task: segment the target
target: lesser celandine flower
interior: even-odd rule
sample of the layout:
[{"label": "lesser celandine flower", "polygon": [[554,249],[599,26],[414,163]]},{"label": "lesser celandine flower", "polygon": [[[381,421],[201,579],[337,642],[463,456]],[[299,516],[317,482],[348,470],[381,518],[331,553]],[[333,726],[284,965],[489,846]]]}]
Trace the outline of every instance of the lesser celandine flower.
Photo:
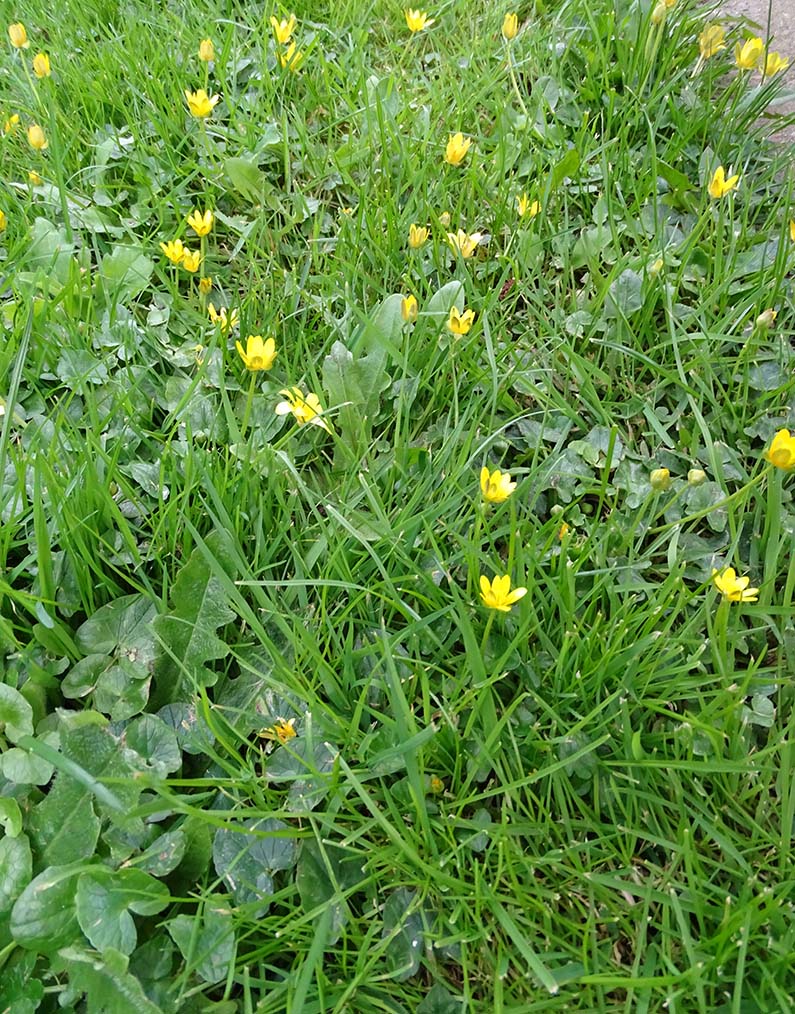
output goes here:
[{"label": "lesser celandine flower", "polygon": [[15,130],[20,121],[20,117],[19,114],[13,114],[5,120],[3,128],[3,133],[7,135]]},{"label": "lesser celandine flower", "polygon": [[661,24],[665,19],[668,9],[664,0],[660,0],[655,6],[652,11],[651,18],[651,23],[656,26]]},{"label": "lesser celandine flower", "polygon": [[557,535],[558,540],[561,541],[564,539],[571,529],[571,526],[565,521],[563,521],[558,530]]},{"label": "lesser celandine flower", "polygon": [[735,47],[735,61],[737,68],[745,70],[754,70],[759,64],[764,55],[765,45],[763,41],[760,37],[752,37],[744,42],[743,44],[737,43]]},{"label": "lesser celandine flower", "polygon": [[276,41],[281,45],[286,45],[289,41],[297,25],[297,20],[295,15],[292,13],[288,19],[278,20],[275,15],[270,16],[270,21]]},{"label": "lesser celandine flower", "polygon": [[526,193],[522,193],[517,199],[517,210],[520,217],[525,217],[534,218],[540,212],[540,202],[537,200],[531,201],[528,197]]},{"label": "lesser celandine flower", "polygon": [[197,235],[201,237],[207,235],[211,231],[214,221],[214,216],[212,211],[207,208],[203,214],[197,209],[187,216],[186,221]]},{"label": "lesser celandine flower", "polygon": [[480,486],[483,497],[487,502],[497,504],[505,502],[516,488],[517,483],[511,481],[510,473],[504,473],[499,470],[490,471],[487,466],[483,466],[480,475]]},{"label": "lesser celandine flower", "polygon": [[48,142],[45,134],[41,126],[36,124],[31,124],[27,130],[27,137],[29,145],[36,150],[40,151],[48,148]]},{"label": "lesser celandine flower", "polygon": [[207,38],[200,41],[198,54],[200,60],[204,62],[210,62],[215,59],[214,44],[210,38]]},{"label": "lesser celandine flower", "polygon": [[201,262],[201,252],[198,250],[192,251],[185,247],[183,254],[182,261],[182,267],[189,272],[194,273],[199,269]]},{"label": "lesser celandine flower", "polygon": [[415,9],[407,9],[404,12],[408,29],[413,33],[417,33],[429,27],[434,23],[434,19],[429,18],[426,12]]},{"label": "lesser celandine flower", "polygon": [[14,23],[8,26],[8,34],[12,45],[16,48],[28,48],[30,44],[28,40],[26,29],[23,23]]},{"label": "lesser celandine flower", "polygon": [[38,172],[32,170],[28,172],[28,178],[31,185],[36,186],[40,186],[43,184],[43,180],[41,176]]},{"label": "lesser celandine flower", "polygon": [[274,725],[265,730],[264,737],[268,739],[278,740],[282,744],[286,743],[297,735],[295,728],[295,718],[286,719],[279,717]]},{"label": "lesser celandine flower", "polygon": [[699,37],[699,42],[701,59],[705,60],[710,58],[725,48],[725,30],[721,25],[715,24],[710,24],[704,28]]},{"label": "lesser celandine flower", "polygon": [[178,238],[171,241],[160,243],[160,248],[171,263],[176,265],[182,262],[185,252],[185,248],[181,239]]},{"label": "lesser celandine flower", "polygon": [[518,587],[511,590],[511,581],[509,575],[497,576],[491,581],[483,575],[480,578],[480,596],[484,604],[489,608],[505,612],[509,612],[514,604],[527,594],[526,587]]},{"label": "lesser celandine flower", "polygon": [[213,303],[209,303],[207,308],[208,316],[213,323],[219,324],[222,332],[225,332],[237,326],[239,322],[239,312],[236,308],[229,311],[221,306],[217,311]]},{"label": "lesser celandine flower", "polygon": [[33,60],[33,69],[37,78],[41,79],[51,75],[51,70],[50,61],[48,55],[44,53],[38,53]]},{"label": "lesser celandine flower", "polygon": [[287,399],[277,404],[275,411],[277,415],[292,414],[299,426],[309,423],[320,427],[331,433],[330,427],[322,417],[322,408],[318,396],[313,393],[303,394],[300,388],[293,387],[279,392]]},{"label": "lesser celandine flower", "polygon": [[738,173],[726,179],[724,168],[720,164],[715,171],[708,186],[709,195],[714,199],[719,199],[728,193],[736,189],[740,178]]},{"label": "lesser celandine flower", "polygon": [[474,312],[470,308],[460,313],[456,307],[452,306],[450,310],[447,325],[448,329],[454,334],[458,336],[462,336],[468,334],[474,322],[475,316]]},{"label": "lesser celandine flower", "polygon": [[286,68],[295,73],[303,59],[303,52],[296,50],[295,42],[292,42],[285,53],[277,53],[277,58],[279,63],[282,68]]},{"label": "lesser celandine flower", "polygon": [[5,212],[2,210],[0,210],[0,232],[6,231],[7,223],[7,218]]},{"label": "lesser celandine flower", "polygon": [[749,588],[750,577],[737,577],[734,568],[729,567],[720,572],[713,568],[712,579],[716,588],[721,592],[725,599],[731,602],[757,602],[759,588]]},{"label": "lesser celandine flower", "polygon": [[764,453],[764,457],[772,464],[777,467],[788,471],[795,468],[795,436],[791,435],[789,429],[781,429],[775,435],[770,446]]},{"label": "lesser celandine flower", "polygon": [[795,243],[795,219],[791,219],[789,223],[789,232],[791,241]]},{"label": "lesser celandine flower", "polygon": [[649,480],[652,488],[656,491],[665,491],[670,487],[671,483],[670,471],[666,468],[659,468],[653,470],[650,474]]},{"label": "lesser celandine flower", "polygon": [[446,147],[444,159],[448,164],[457,167],[462,164],[467,154],[472,142],[470,138],[465,138],[461,132],[450,134]]},{"label": "lesser celandine flower", "polygon": [[459,229],[457,233],[447,233],[447,240],[452,249],[460,253],[464,259],[471,257],[477,248],[482,238],[482,234],[478,232],[472,234],[468,234],[463,230]]},{"label": "lesser celandine flower", "polygon": [[501,34],[506,41],[512,41],[516,36],[518,32],[518,17],[516,13],[511,12],[505,14],[502,25]]},{"label": "lesser celandine flower", "polygon": [[261,335],[249,335],[245,350],[240,340],[236,341],[236,348],[247,369],[251,371],[267,371],[271,369],[277,355],[275,342],[272,336],[263,341]]},{"label": "lesser celandine flower", "polygon": [[789,60],[783,57],[777,52],[768,52],[765,62],[764,69],[764,77],[770,77],[781,71],[785,70],[789,64]]},{"label": "lesser celandine flower", "polygon": [[410,324],[418,319],[418,303],[416,298],[412,293],[401,300],[401,314],[404,321]]},{"label": "lesser celandine flower", "polygon": [[198,285],[201,294],[206,295],[212,290],[212,276],[205,276],[200,278]]},{"label": "lesser celandine flower", "polygon": [[408,239],[409,247],[413,249],[418,249],[427,241],[429,233],[428,227],[421,227],[412,223],[409,228],[409,235]]},{"label": "lesser celandine flower", "polygon": [[447,211],[443,211],[439,216],[439,222],[445,229],[450,225],[451,217],[450,213]]},{"label": "lesser celandine flower", "polygon": [[197,118],[205,118],[210,116],[214,108],[220,100],[220,95],[215,95],[209,96],[205,90],[202,88],[192,92],[186,88],[184,92],[189,110],[192,115]]}]

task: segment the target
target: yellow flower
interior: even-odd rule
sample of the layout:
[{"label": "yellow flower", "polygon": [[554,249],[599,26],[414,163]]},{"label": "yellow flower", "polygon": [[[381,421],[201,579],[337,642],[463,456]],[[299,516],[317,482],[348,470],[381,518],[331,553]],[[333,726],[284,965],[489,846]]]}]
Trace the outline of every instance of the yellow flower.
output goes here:
[{"label": "yellow flower", "polygon": [[447,325],[448,329],[454,334],[460,336],[466,335],[471,330],[475,317],[474,312],[470,309],[465,310],[463,313],[459,313],[458,309],[453,305],[450,310]]},{"label": "yellow flower", "polygon": [[7,135],[13,131],[20,122],[20,118],[19,114],[13,114],[4,121],[3,133]]},{"label": "yellow flower", "polygon": [[516,13],[506,13],[502,25],[501,32],[503,37],[506,41],[510,41],[514,39],[518,32],[518,17]]},{"label": "yellow flower", "polygon": [[418,304],[415,295],[411,294],[401,300],[401,314],[404,321],[410,323],[416,321],[418,314]]},{"label": "yellow flower", "polygon": [[409,235],[408,242],[411,249],[418,249],[428,240],[429,231],[427,227],[420,227],[412,223],[409,229]]},{"label": "yellow flower", "polygon": [[526,587],[520,587],[510,590],[511,581],[509,574],[501,577],[497,576],[491,581],[484,576],[480,576],[480,595],[484,604],[489,608],[505,612],[509,612],[513,604],[526,595],[527,591]]},{"label": "yellow flower", "polygon": [[160,243],[160,248],[171,263],[176,265],[182,262],[185,252],[185,248],[181,239],[177,238],[167,243],[163,242]]},{"label": "yellow flower", "polygon": [[184,250],[182,260],[182,267],[189,272],[194,273],[199,269],[201,262],[201,252],[198,250],[192,251],[185,247]]},{"label": "yellow flower", "polygon": [[667,12],[667,8],[666,3],[661,0],[655,6],[652,11],[651,18],[651,23],[656,26],[661,24],[665,19]]},{"label": "yellow flower", "polygon": [[205,118],[210,116],[214,108],[220,100],[220,95],[208,96],[207,92],[203,89],[199,89],[195,92],[185,89],[184,93],[186,98],[188,107],[192,116],[199,118]]},{"label": "yellow flower", "polygon": [[470,138],[465,138],[461,132],[450,135],[446,146],[444,159],[448,164],[457,167],[462,164],[472,143]]},{"label": "yellow flower", "polygon": [[772,308],[768,308],[758,315],[755,322],[755,326],[761,330],[769,330],[775,323],[777,316],[777,311]]},{"label": "yellow flower", "polygon": [[286,68],[295,73],[303,59],[303,52],[296,50],[295,42],[292,42],[285,53],[277,53],[277,58],[281,67]]},{"label": "yellow flower", "polygon": [[738,173],[726,179],[722,164],[715,171],[711,180],[708,186],[708,192],[713,199],[718,199],[737,188],[740,177]]},{"label": "yellow flower", "polygon": [[408,29],[413,33],[417,33],[429,27],[434,23],[435,19],[428,18],[427,12],[420,11],[419,9],[406,9],[404,12]]},{"label": "yellow flower", "polygon": [[28,142],[33,149],[40,151],[48,148],[48,142],[41,126],[34,124],[27,128],[27,136]]},{"label": "yellow flower", "polygon": [[742,45],[738,42],[735,47],[735,59],[736,65],[739,69],[748,70],[752,70],[757,67],[764,54],[765,45],[762,39],[758,37],[752,37],[744,42]]},{"label": "yellow flower", "polygon": [[507,500],[516,487],[517,483],[511,481],[510,473],[503,473],[498,470],[490,472],[487,466],[483,466],[480,475],[480,485],[483,497],[487,502],[499,504]]},{"label": "yellow flower", "polygon": [[196,234],[200,237],[207,235],[211,231],[214,221],[214,216],[212,211],[207,209],[202,215],[197,208],[188,216],[186,220]]},{"label": "yellow flower", "polygon": [[29,182],[34,186],[40,186],[43,184],[43,180],[39,173],[33,170],[28,172],[28,176]]},{"label": "yellow flower", "polygon": [[790,238],[792,242],[795,242],[795,219],[791,219],[789,223],[789,228]]},{"label": "yellow flower", "polygon": [[764,70],[764,77],[770,77],[787,68],[789,64],[789,60],[783,57],[777,52],[768,52],[765,63]]},{"label": "yellow flower", "polygon": [[705,27],[699,37],[700,54],[702,60],[708,59],[721,50],[725,48],[725,29],[720,25],[716,24],[712,24]]},{"label": "yellow flower", "polygon": [[750,577],[738,577],[734,569],[730,567],[721,572],[713,568],[712,579],[716,588],[721,592],[725,599],[732,602],[757,602],[759,588],[749,588]]},{"label": "yellow flower", "polygon": [[204,62],[212,62],[215,58],[215,54],[213,42],[209,37],[200,42],[198,53],[199,59]]},{"label": "yellow flower", "polygon": [[28,48],[30,44],[28,40],[26,29],[23,23],[14,23],[8,26],[8,34],[12,45],[16,48]]},{"label": "yellow flower", "polygon": [[449,244],[453,250],[461,254],[466,259],[472,256],[482,238],[482,233],[467,234],[464,230],[459,229],[457,233],[447,233],[447,239]]},{"label": "yellow flower", "polygon": [[240,341],[236,341],[236,348],[247,369],[251,371],[266,371],[272,369],[277,353],[274,339],[270,337],[264,341],[260,335],[248,335],[245,351]]},{"label": "yellow flower", "polygon": [[666,491],[671,485],[670,471],[666,468],[659,468],[653,470],[650,474],[649,480],[652,488],[657,491]]},{"label": "yellow flower", "polygon": [[430,791],[434,794],[437,795],[444,791],[444,783],[441,778],[435,775],[431,775],[428,783]]},{"label": "yellow flower", "polygon": [[286,743],[297,735],[295,728],[295,718],[286,720],[280,716],[274,725],[265,730],[263,736],[268,739],[277,740],[282,744]]},{"label": "yellow flower", "polygon": [[44,53],[38,53],[33,60],[33,69],[37,78],[41,79],[51,75],[50,61],[48,55]]},{"label": "yellow flower", "polygon": [[764,452],[764,457],[772,464],[777,467],[788,471],[795,468],[795,436],[791,436],[789,429],[782,429],[777,432],[772,440],[770,448]]},{"label": "yellow flower", "polygon": [[214,323],[219,324],[222,332],[226,332],[231,329],[237,326],[239,322],[239,312],[236,308],[229,311],[220,306],[217,312],[213,303],[209,303],[207,309],[210,320]]},{"label": "yellow flower", "polygon": [[213,284],[211,276],[200,277],[199,283],[199,287],[200,293],[205,295],[209,293],[212,289],[212,284]]},{"label": "yellow flower", "polygon": [[0,210],[0,232],[6,231],[7,223],[7,219],[6,215],[4,211]]},{"label": "yellow flower", "polygon": [[526,193],[522,193],[517,199],[517,210],[520,217],[527,216],[532,219],[540,212],[540,202],[537,200],[531,202]]},{"label": "yellow flower", "polygon": [[562,541],[570,531],[570,525],[564,521],[560,526],[558,530],[557,537],[559,541]]},{"label": "yellow flower", "polygon": [[294,31],[298,21],[293,13],[288,19],[277,20],[276,16],[272,15],[270,21],[277,42],[282,45],[286,45],[289,41]]},{"label": "yellow flower", "polygon": [[321,427],[331,433],[329,425],[322,417],[322,408],[318,396],[313,393],[307,393],[305,397],[300,388],[294,387],[278,392],[285,396],[286,400],[277,404],[275,411],[277,415],[292,414],[299,426],[309,423]]}]

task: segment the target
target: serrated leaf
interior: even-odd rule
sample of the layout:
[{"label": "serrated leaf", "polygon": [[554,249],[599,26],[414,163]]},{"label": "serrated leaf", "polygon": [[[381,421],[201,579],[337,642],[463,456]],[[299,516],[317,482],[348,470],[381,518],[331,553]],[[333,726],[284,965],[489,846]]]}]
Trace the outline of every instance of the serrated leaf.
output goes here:
[{"label": "serrated leaf", "polygon": [[182,954],[189,968],[207,982],[214,983],[226,978],[235,951],[234,926],[231,914],[223,898],[214,898],[207,901],[201,914],[177,916],[166,924],[166,928]]},{"label": "serrated leaf", "polygon": [[109,948],[100,955],[76,946],[60,949],[54,964],[54,970],[68,973],[70,987],[79,994],[85,994],[86,1014],[162,1014],[161,1009],[148,999],[140,983],[128,970],[128,958],[119,952]]},{"label": "serrated leaf", "polygon": [[31,735],[33,731],[33,714],[32,707],[21,693],[13,687],[0,682],[0,734],[4,734],[11,742],[17,742],[23,735]]},{"label": "serrated leaf", "polygon": [[143,771],[164,778],[170,773],[179,769],[182,762],[181,754],[174,731],[168,725],[155,715],[147,714],[133,721],[124,731],[121,737],[124,758],[134,770]]},{"label": "serrated leaf", "polygon": [[12,909],[10,920],[10,929],[12,937],[20,946],[50,955],[79,936],[75,905],[75,893],[78,876],[89,868],[84,862],[61,866],[48,867],[28,884],[17,899]]},{"label": "serrated leaf", "polygon": [[213,844],[213,863],[216,871],[230,889],[238,903],[267,900],[273,894],[273,875],[276,871],[290,868],[295,864],[297,856],[297,843],[295,838],[282,834],[293,830],[285,822],[274,819],[252,819],[241,822],[239,831],[222,828],[216,831]]},{"label": "serrated leaf", "polygon": [[140,870],[124,869],[114,872],[98,868],[80,876],[77,883],[76,906],[78,923],[91,944],[100,952],[110,947],[126,955],[132,954],[137,942],[136,927],[130,911],[145,915],[153,915],[165,908],[170,899],[167,889],[157,880]]},{"label": "serrated leaf", "polygon": [[[224,658],[228,653],[227,645],[216,635],[217,629],[234,620],[235,614],[226,602],[223,583],[213,572],[201,549],[197,548],[179,572],[172,590],[172,612],[159,616],[154,622],[155,631],[161,640],[163,649],[158,659],[156,671],[159,691],[169,700],[190,697],[197,682],[201,687],[215,684],[218,675],[204,667],[206,662]],[[213,532],[205,544],[229,576],[234,576],[235,569],[227,538]]]},{"label": "serrated leaf", "polygon": [[13,904],[31,880],[32,876],[32,853],[28,839],[24,834],[17,837],[5,837],[0,840],[0,915],[4,915],[11,910]]}]

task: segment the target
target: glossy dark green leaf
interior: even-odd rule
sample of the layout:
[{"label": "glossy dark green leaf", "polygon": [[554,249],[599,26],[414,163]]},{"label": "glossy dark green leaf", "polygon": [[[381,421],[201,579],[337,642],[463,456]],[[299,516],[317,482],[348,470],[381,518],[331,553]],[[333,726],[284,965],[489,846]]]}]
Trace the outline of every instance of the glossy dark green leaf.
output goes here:
[{"label": "glossy dark green leaf", "polygon": [[51,955],[78,937],[80,931],[77,920],[75,904],[75,893],[79,875],[89,869],[88,864],[80,862],[62,866],[48,867],[28,884],[17,899],[11,911],[10,930],[13,938],[20,946]]},{"label": "glossy dark green leaf", "polygon": [[9,912],[13,904],[31,880],[32,876],[32,853],[28,839],[24,834],[17,837],[8,837],[0,838],[0,916]]},{"label": "glossy dark green leaf", "polygon": [[185,914],[178,916],[167,923],[167,929],[180,951],[189,969],[207,982],[214,983],[226,978],[235,950],[234,925],[227,900],[223,898],[210,898],[199,913],[190,916]]},{"label": "glossy dark green leaf", "polygon": [[68,974],[70,987],[78,994],[84,994],[86,1014],[163,1014],[160,1008],[148,999],[139,981],[128,970],[128,958],[119,952],[109,948],[101,955],[86,949],[75,947],[61,949],[54,964],[55,969]]},{"label": "glossy dark green leaf", "polygon": [[0,683],[0,734],[4,734],[6,738],[12,742],[16,742],[21,736],[33,734],[33,712],[31,706],[18,690],[8,685]]},{"label": "glossy dark green leaf", "polygon": [[162,778],[179,769],[182,762],[181,754],[174,731],[161,719],[154,715],[148,714],[135,719],[128,725],[121,737],[124,758],[134,770],[144,771]]},{"label": "glossy dark green leaf", "polygon": [[284,822],[276,819],[252,819],[241,822],[239,832],[221,828],[216,832],[213,844],[213,862],[216,871],[232,892],[238,903],[267,900],[273,894],[273,876],[277,871],[291,868],[297,860],[297,842],[292,828]]},{"label": "glossy dark green leaf", "polygon": [[167,889],[159,881],[140,870],[124,869],[115,872],[98,868],[80,876],[77,883],[76,902],[77,917],[80,927],[92,945],[100,952],[112,948],[128,956],[134,950],[137,942],[136,926],[130,912],[153,916],[168,904],[169,896]]}]

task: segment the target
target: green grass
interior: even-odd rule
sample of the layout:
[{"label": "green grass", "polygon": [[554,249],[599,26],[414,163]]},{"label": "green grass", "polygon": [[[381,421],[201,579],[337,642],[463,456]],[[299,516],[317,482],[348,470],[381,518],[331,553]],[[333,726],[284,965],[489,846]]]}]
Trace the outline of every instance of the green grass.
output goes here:
[{"label": "green grass", "polygon": [[[792,78],[734,70],[738,24],[695,76],[699,34],[716,12],[681,0],[656,27],[648,3],[525,4],[510,46],[499,35],[504,12],[459,0],[433,10],[434,26],[410,37],[399,4],[297,4],[298,73],[279,68],[266,5],[27,2],[3,14],[26,25],[30,50],[5,49],[2,119],[21,118],[2,138],[0,529],[0,1011],[128,1014],[547,1012],[757,1014],[792,1009],[795,792],[792,478],[762,456],[776,430],[794,426],[791,153],[767,141]],[[275,413],[285,387],[318,394],[329,431]],[[482,605],[478,578],[507,574],[528,593],[505,614]],[[270,372],[248,372],[234,346],[249,334],[274,337],[279,353]],[[757,603],[722,601],[711,574],[730,566],[760,589]],[[481,466],[507,470],[518,486],[504,504],[481,501]],[[159,246],[177,237],[204,255],[197,275],[171,266]],[[189,116],[183,90],[204,87],[222,99],[206,121]],[[474,143],[460,168],[443,163],[447,136],[461,130]],[[718,164],[741,175],[738,189],[717,200],[706,189]],[[453,256],[447,230],[484,234],[474,257]],[[193,208],[215,210],[213,230],[200,242],[184,221]],[[455,338],[445,326],[451,305],[476,313],[470,333]],[[207,305],[239,310],[239,324],[227,332],[209,319]],[[38,50],[49,53],[53,76],[38,81],[29,68]],[[25,138],[30,123],[42,125],[50,147],[37,153]],[[428,243],[410,251],[409,224],[428,225]],[[418,298],[417,323],[402,321],[401,296]],[[535,218],[516,214],[520,193],[541,205]],[[209,36],[217,59],[207,66],[196,53]],[[664,467],[671,485],[653,489],[650,474]],[[273,728],[288,722],[298,735],[280,743]],[[772,328],[755,321],[767,308],[778,311]]]}]

